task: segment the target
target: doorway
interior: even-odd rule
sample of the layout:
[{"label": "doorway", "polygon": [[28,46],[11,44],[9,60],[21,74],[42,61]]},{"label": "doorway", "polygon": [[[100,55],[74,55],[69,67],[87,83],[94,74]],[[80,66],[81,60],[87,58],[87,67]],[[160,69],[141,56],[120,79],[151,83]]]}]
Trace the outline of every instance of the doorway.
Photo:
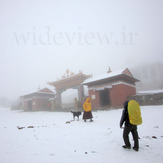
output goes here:
[{"label": "doorway", "polygon": [[30,101],[27,101],[27,109],[28,111],[32,111],[32,100],[28,100]]},{"label": "doorway", "polygon": [[109,89],[105,89],[101,91],[99,91],[100,103],[101,107],[110,105],[110,96]]}]

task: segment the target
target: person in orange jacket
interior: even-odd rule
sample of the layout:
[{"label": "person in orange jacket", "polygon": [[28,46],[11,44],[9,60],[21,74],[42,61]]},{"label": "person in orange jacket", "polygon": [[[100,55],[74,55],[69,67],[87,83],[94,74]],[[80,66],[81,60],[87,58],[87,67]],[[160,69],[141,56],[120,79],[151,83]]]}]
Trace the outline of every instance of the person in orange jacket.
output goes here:
[{"label": "person in orange jacket", "polygon": [[86,123],[87,118],[88,120],[89,118],[91,123],[93,121],[92,118],[93,118],[91,110],[92,110],[90,98],[88,97],[84,103],[83,106],[84,111],[83,118]]}]

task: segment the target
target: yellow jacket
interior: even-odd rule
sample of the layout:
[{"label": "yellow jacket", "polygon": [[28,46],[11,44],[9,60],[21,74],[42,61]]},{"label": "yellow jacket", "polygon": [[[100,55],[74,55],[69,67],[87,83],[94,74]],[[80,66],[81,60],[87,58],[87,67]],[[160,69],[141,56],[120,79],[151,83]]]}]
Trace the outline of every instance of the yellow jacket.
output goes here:
[{"label": "yellow jacket", "polygon": [[91,106],[90,98],[87,98],[87,99],[84,104],[83,107],[84,111],[88,112],[91,111],[92,107]]}]

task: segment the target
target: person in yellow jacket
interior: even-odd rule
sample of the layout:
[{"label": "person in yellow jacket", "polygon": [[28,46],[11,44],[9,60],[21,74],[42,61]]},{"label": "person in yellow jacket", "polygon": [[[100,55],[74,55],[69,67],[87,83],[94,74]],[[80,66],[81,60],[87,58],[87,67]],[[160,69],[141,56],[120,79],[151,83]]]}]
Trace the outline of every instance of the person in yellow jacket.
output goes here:
[{"label": "person in yellow jacket", "polygon": [[93,121],[92,118],[93,118],[91,110],[92,110],[90,98],[88,97],[84,103],[83,106],[84,111],[83,118],[86,123],[87,118],[88,120],[89,118],[91,123]]},{"label": "person in yellow jacket", "polygon": [[125,101],[124,103],[124,107],[121,118],[120,123],[120,128],[122,128],[124,122],[125,124],[125,125],[123,133],[123,137],[125,145],[121,146],[124,148],[129,149],[131,148],[131,144],[129,140],[129,133],[131,132],[133,137],[134,143],[134,147],[132,148],[136,151],[140,150],[139,149],[139,140],[138,140],[139,138],[137,129],[137,125],[140,125],[142,122],[141,114],[139,105],[136,101],[132,100],[128,101]]}]

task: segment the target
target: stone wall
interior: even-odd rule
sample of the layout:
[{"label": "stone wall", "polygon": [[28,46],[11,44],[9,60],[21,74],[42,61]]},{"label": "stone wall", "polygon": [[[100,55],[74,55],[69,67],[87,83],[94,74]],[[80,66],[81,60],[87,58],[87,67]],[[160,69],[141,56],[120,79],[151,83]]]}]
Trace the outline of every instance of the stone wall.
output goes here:
[{"label": "stone wall", "polygon": [[129,100],[133,100],[132,99],[137,101],[140,105],[163,105],[163,91],[162,93],[149,94],[139,95],[131,96],[127,99]]}]

